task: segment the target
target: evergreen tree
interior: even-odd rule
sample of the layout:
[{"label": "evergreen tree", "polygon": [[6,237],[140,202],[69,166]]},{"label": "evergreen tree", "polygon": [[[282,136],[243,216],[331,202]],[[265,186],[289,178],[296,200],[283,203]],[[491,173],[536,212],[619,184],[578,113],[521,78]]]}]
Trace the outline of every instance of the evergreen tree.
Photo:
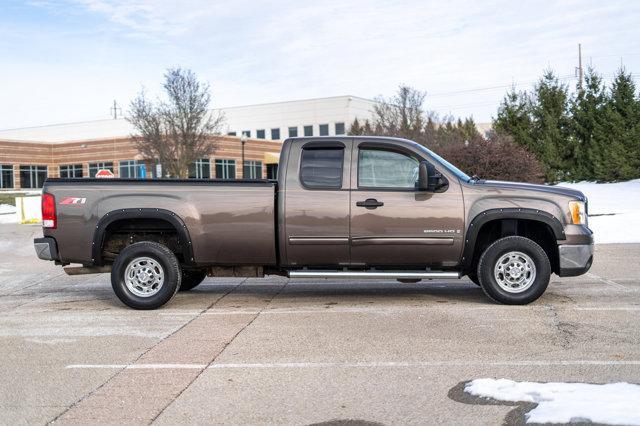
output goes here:
[{"label": "evergreen tree", "polygon": [[573,153],[573,161],[570,168],[570,179],[575,181],[593,179],[595,175],[595,169],[601,170],[604,165],[604,157],[606,146],[606,135],[605,110],[607,103],[607,97],[602,79],[593,68],[588,68],[585,78],[585,83],[583,88],[578,87],[576,95],[571,104],[572,121],[571,128],[572,132],[571,145]]},{"label": "evergreen tree", "polygon": [[636,96],[635,85],[631,75],[621,68],[616,75],[612,84],[611,91],[608,101],[607,120],[610,127],[608,134],[609,138],[608,152],[609,160],[607,165],[611,170],[606,174],[608,179],[619,180],[626,180],[638,177],[640,173],[640,101]]},{"label": "evergreen tree", "polygon": [[534,88],[535,99],[532,106],[531,113],[533,121],[532,135],[533,139],[530,149],[544,165],[546,169],[545,173],[547,182],[554,182],[563,179],[567,176],[567,172],[571,167],[573,153],[569,141],[570,119],[568,112],[568,89],[566,85],[561,83],[552,71],[548,69]]},{"label": "evergreen tree", "polygon": [[516,143],[530,150],[533,146],[532,130],[533,126],[531,112],[532,107],[530,98],[526,92],[517,92],[514,85],[505,96],[498,109],[497,117],[493,119],[493,130],[497,133],[505,134],[511,136]]}]

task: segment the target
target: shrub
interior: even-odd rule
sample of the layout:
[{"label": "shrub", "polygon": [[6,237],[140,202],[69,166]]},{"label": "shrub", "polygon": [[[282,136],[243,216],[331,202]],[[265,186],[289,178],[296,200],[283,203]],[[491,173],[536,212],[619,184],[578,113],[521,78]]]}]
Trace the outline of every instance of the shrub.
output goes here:
[{"label": "shrub", "polygon": [[455,144],[442,148],[439,153],[450,162],[471,176],[476,175],[483,179],[540,183],[544,183],[544,174],[541,165],[534,155],[521,146],[515,143],[510,137],[499,134],[492,134],[488,140],[481,137],[476,137],[467,144]]}]

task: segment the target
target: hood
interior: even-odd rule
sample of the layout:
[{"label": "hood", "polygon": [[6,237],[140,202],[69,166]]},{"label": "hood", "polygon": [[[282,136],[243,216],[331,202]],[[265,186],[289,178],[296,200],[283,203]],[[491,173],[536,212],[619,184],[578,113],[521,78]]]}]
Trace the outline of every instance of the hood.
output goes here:
[{"label": "hood", "polygon": [[523,183],[503,181],[480,180],[475,183],[476,185],[499,189],[526,190],[560,195],[585,201],[586,199],[585,195],[580,191],[563,187],[546,185]]}]

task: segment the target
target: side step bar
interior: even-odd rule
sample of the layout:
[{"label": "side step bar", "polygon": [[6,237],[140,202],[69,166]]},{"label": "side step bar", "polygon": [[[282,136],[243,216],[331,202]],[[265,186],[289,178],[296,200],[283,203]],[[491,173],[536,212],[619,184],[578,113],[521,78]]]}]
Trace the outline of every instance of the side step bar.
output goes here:
[{"label": "side step bar", "polygon": [[379,279],[458,279],[462,276],[460,272],[452,271],[442,272],[444,271],[335,271],[313,270],[295,270],[287,272],[290,278],[356,278]]}]

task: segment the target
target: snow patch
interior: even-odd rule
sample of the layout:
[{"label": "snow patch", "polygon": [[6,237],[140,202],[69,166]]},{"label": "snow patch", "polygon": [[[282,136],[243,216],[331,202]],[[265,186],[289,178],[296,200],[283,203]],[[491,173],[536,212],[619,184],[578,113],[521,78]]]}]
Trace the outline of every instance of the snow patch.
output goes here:
[{"label": "snow patch", "polygon": [[15,206],[8,204],[0,204],[0,223],[18,223],[17,210]]},{"label": "snow patch", "polygon": [[484,378],[471,381],[465,387],[465,392],[475,396],[491,398],[501,401],[516,402],[527,402],[538,403],[537,407],[525,414],[527,423],[568,423],[572,421],[588,421],[604,424],[640,424],[640,385],[625,383],[597,384],[575,383],[553,383],[519,382],[506,379],[494,379]]},{"label": "snow patch", "polygon": [[583,192],[588,199],[589,219],[588,217],[589,228],[594,231],[594,236],[596,244],[615,243],[640,243],[640,192],[640,178],[626,182],[610,183],[581,182],[577,183],[560,183],[559,186],[575,189]]}]

